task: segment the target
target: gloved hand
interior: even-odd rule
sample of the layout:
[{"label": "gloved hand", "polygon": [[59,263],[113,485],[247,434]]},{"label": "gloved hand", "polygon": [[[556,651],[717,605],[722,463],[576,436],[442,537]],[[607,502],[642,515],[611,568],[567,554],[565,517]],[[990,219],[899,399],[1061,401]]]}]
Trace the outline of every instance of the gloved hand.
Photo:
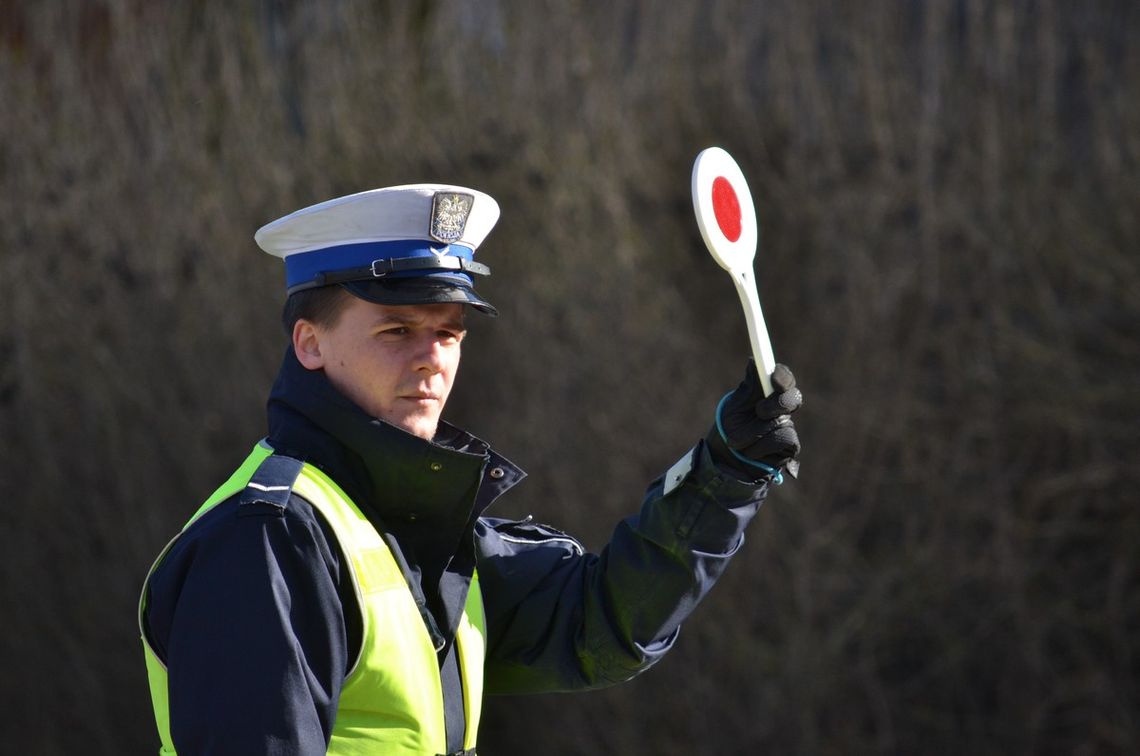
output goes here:
[{"label": "gloved hand", "polygon": [[800,443],[790,415],[802,404],[802,396],[791,370],[781,364],[777,364],[771,377],[773,393],[765,398],[754,361],[750,358],[743,382],[719,403],[715,421],[706,439],[714,462],[746,479],[755,480],[771,476],[780,483],[782,470],[794,477],[798,475]]}]

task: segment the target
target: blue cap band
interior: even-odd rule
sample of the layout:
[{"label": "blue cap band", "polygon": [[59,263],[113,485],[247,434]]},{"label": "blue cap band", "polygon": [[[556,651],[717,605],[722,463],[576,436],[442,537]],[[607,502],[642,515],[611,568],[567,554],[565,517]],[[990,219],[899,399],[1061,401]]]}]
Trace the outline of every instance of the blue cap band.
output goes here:
[{"label": "blue cap band", "polygon": [[[374,260],[391,258],[436,257],[440,255],[448,255],[473,261],[474,252],[471,248],[457,244],[434,244],[424,239],[414,239],[341,245],[288,255],[285,259],[287,289],[310,282],[323,273],[330,273],[369,266]],[[426,273],[413,269],[387,274],[388,278],[422,277],[427,276],[463,278],[470,287],[473,283],[468,274],[455,271],[437,271],[433,273]]]}]

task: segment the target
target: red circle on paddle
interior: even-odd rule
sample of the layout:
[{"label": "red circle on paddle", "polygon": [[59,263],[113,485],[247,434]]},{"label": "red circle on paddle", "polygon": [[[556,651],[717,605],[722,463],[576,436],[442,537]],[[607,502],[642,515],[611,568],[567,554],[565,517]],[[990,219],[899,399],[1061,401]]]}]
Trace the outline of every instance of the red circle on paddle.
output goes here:
[{"label": "red circle on paddle", "polygon": [[723,176],[718,176],[712,183],[712,201],[715,218],[722,233],[728,241],[735,242],[740,238],[742,231],[741,210],[739,200],[736,193],[729,180]]}]

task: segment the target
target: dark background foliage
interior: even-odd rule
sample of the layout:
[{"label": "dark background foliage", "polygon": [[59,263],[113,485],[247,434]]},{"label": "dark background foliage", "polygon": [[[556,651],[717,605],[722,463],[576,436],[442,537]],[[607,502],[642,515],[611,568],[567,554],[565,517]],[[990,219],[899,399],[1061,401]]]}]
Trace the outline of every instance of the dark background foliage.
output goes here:
[{"label": "dark background foliage", "polygon": [[717,398],[740,378],[748,342],[731,283],[702,249],[687,194],[693,156],[714,143],[735,154],[751,184],[762,226],[757,276],[777,356],[795,369],[807,398],[797,423],[805,444],[802,479],[774,491],[728,575],[688,623],[673,654],[642,678],[602,693],[488,700],[481,750],[487,753],[1133,753],[1140,750],[1140,513],[1137,509],[1140,324],[1140,8],[1126,0],[733,1],[212,2],[0,0],[0,510],[4,752],[142,754],[157,748],[134,617],[138,588],[153,556],[263,432],[263,400],[285,344],[278,325],[282,271],[251,242],[256,227],[298,207],[352,191],[422,180],[478,186],[500,200],[504,217],[479,254],[496,273],[482,288],[504,315],[474,326],[449,418],[494,443],[532,473],[497,513],[536,515],[600,548],[615,520],[635,509],[644,486],[705,432]]}]

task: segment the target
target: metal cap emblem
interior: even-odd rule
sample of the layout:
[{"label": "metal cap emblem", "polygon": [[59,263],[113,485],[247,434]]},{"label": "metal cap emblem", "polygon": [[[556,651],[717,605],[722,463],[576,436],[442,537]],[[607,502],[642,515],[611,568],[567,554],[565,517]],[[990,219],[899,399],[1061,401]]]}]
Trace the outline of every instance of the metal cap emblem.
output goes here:
[{"label": "metal cap emblem", "polygon": [[462,237],[474,200],[474,196],[469,194],[449,192],[436,192],[433,196],[431,221],[429,233],[432,238],[438,241],[450,244],[457,241]]}]

